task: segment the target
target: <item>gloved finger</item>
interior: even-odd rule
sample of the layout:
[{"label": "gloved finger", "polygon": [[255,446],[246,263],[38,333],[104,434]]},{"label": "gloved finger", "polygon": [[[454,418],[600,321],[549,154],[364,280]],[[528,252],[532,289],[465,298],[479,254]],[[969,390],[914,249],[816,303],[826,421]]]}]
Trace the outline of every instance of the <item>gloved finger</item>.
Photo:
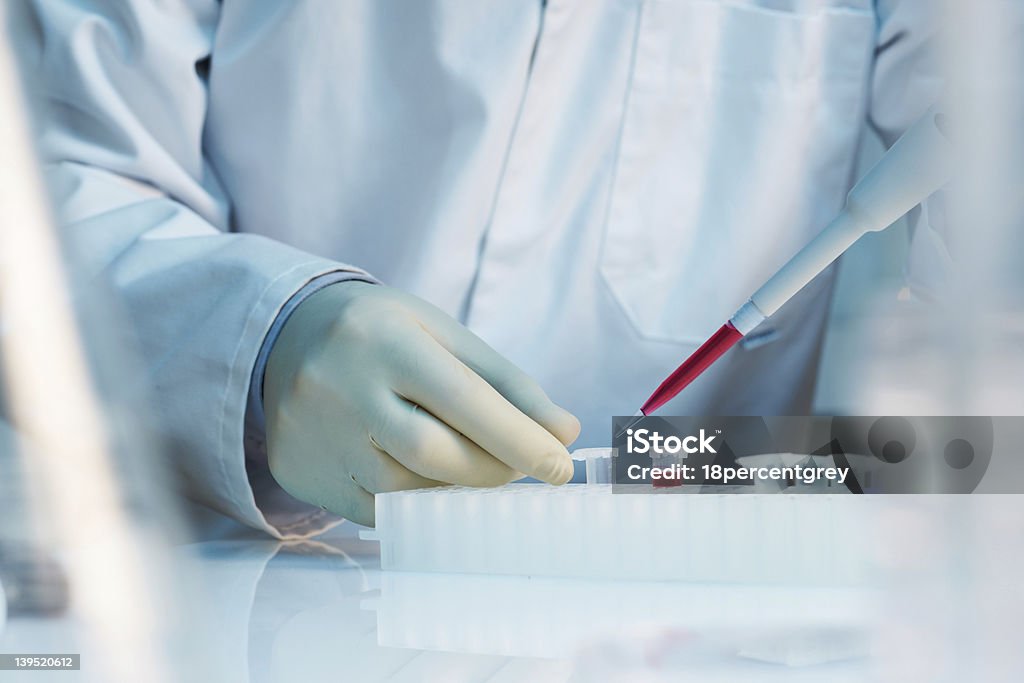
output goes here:
[{"label": "gloved finger", "polygon": [[[368,433],[366,437],[365,452],[354,458],[349,458],[352,469],[349,474],[350,479],[372,494],[438,486],[443,483],[422,476],[412,471],[396,460],[379,441],[375,433]],[[392,431],[388,426],[373,431],[380,433]]]},{"label": "gloved finger", "polygon": [[[269,435],[273,441],[268,444],[271,456],[268,460],[272,474],[279,485],[293,497],[310,503],[357,523],[372,526],[374,518],[374,503],[372,494],[367,491],[352,477],[346,474],[340,465],[342,461],[333,454],[329,457],[338,461],[339,467],[328,468],[326,476],[314,477],[302,476],[309,464],[303,462],[294,462],[293,457],[309,445],[295,442],[296,438],[304,432],[297,429],[278,429]],[[293,419],[285,415],[279,417],[279,421]]]},{"label": "gloved finger", "polygon": [[374,496],[356,483],[351,480],[332,487],[318,498],[320,507],[330,512],[353,522],[367,526],[375,526],[375,513]]},{"label": "gloved finger", "polygon": [[412,304],[428,331],[443,347],[473,370],[520,411],[541,425],[567,446],[579,436],[580,423],[574,415],[552,402],[537,382],[481,339],[440,310],[426,302],[416,299]]},{"label": "gloved finger", "polygon": [[393,418],[389,420],[387,429],[373,434],[374,438],[386,452],[409,470],[428,479],[466,486],[488,487],[501,485],[520,477],[518,472],[492,456],[475,443],[456,431],[424,409],[396,395],[392,410]]},{"label": "gloved finger", "polygon": [[445,349],[426,330],[416,329],[395,343],[390,352],[393,362],[392,388],[401,396],[419,405],[479,446],[488,453],[517,471],[551,483],[560,484],[567,482],[573,474],[572,462],[564,445],[548,431],[514,406],[471,369]]}]

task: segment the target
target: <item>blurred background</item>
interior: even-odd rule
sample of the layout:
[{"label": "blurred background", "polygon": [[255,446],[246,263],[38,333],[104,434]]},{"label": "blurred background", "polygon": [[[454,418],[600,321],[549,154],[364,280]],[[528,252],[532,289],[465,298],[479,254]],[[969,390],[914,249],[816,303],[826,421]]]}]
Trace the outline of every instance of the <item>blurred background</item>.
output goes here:
[{"label": "blurred background", "polygon": [[[103,283],[78,273],[74,250],[54,227],[31,144],[30,128],[45,120],[23,96],[7,41],[0,48],[0,360],[0,581],[6,597],[0,610],[0,654],[18,646],[92,652],[93,681],[192,680],[210,647],[188,616],[210,575],[209,564],[191,574],[174,557],[202,534],[188,525],[145,407],[151,401],[130,340],[119,333],[117,300]],[[818,414],[1024,415],[1024,205],[1024,138],[1020,121],[1024,120],[1024,46],[1017,2],[949,2],[949,31],[944,46],[950,77],[946,105],[961,158],[957,179],[925,208],[940,219],[955,266],[941,278],[921,272],[920,245],[904,222],[860,240],[841,260],[815,402]],[[1019,572],[1024,568],[1024,504],[1015,496],[908,497],[878,502],[880,599],[872,634],[879,644],[877,677],[884,680],[1009,680],[1024,673],[1017,645],[1024,608]],[[349,562],[348,602],[367,591],[362,564]],[[858,176],[882,154],[880,142],[866,135]],[[926,280],[925,297],[910,294],[909,281]]]}]

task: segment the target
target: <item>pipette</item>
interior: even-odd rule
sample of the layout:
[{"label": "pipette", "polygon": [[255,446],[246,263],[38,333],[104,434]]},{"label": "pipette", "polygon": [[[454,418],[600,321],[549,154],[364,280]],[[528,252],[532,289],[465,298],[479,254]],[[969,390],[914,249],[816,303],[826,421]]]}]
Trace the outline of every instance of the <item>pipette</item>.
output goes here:
[{"label": "pipette", "polygon": [[944,130],[944,115],[932,111],[911,127],[865,175],[849,193],[843,210],[816,236],[753,294],[728,321],[662,382],[617,436],[672,399],[741,339],[776,311],[866,233],[885,229],[944,185],[952,173],[952,149]]}]

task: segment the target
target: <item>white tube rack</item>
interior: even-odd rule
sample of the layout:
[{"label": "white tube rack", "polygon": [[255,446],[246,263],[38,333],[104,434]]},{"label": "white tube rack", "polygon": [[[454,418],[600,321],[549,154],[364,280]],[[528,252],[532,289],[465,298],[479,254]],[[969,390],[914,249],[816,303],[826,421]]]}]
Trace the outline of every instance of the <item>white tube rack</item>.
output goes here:
[{"label": "white tube rack", "polygon": [[786,584],[849,585],[861,584],[868,574],[870,511],[866,497],[847,495],[737,494],[687,494],[666,491],[646,494],[612,494],[611,485],[569,485],[512,484],[493,489],[451,487],[378,494],[376,498],[376,529],[360,532],[363,539],[380,541],[381,569],[398,571],[526,575],[580,578]]}]

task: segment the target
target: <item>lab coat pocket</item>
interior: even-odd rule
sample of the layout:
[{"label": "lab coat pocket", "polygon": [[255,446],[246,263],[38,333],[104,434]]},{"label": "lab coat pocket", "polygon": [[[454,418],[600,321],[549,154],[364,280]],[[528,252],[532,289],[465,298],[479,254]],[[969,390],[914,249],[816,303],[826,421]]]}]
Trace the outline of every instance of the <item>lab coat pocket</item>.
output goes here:
[{"label": "lab coat pocket", "polygon": [[868,0],[805,0],[787,3],[776,0],[651,0],[642,7],[600,265],[603,278],[637,331],[645,338],[698,344],[731,314],[841,207],[850,182],[864,116],[876,24]]}]

